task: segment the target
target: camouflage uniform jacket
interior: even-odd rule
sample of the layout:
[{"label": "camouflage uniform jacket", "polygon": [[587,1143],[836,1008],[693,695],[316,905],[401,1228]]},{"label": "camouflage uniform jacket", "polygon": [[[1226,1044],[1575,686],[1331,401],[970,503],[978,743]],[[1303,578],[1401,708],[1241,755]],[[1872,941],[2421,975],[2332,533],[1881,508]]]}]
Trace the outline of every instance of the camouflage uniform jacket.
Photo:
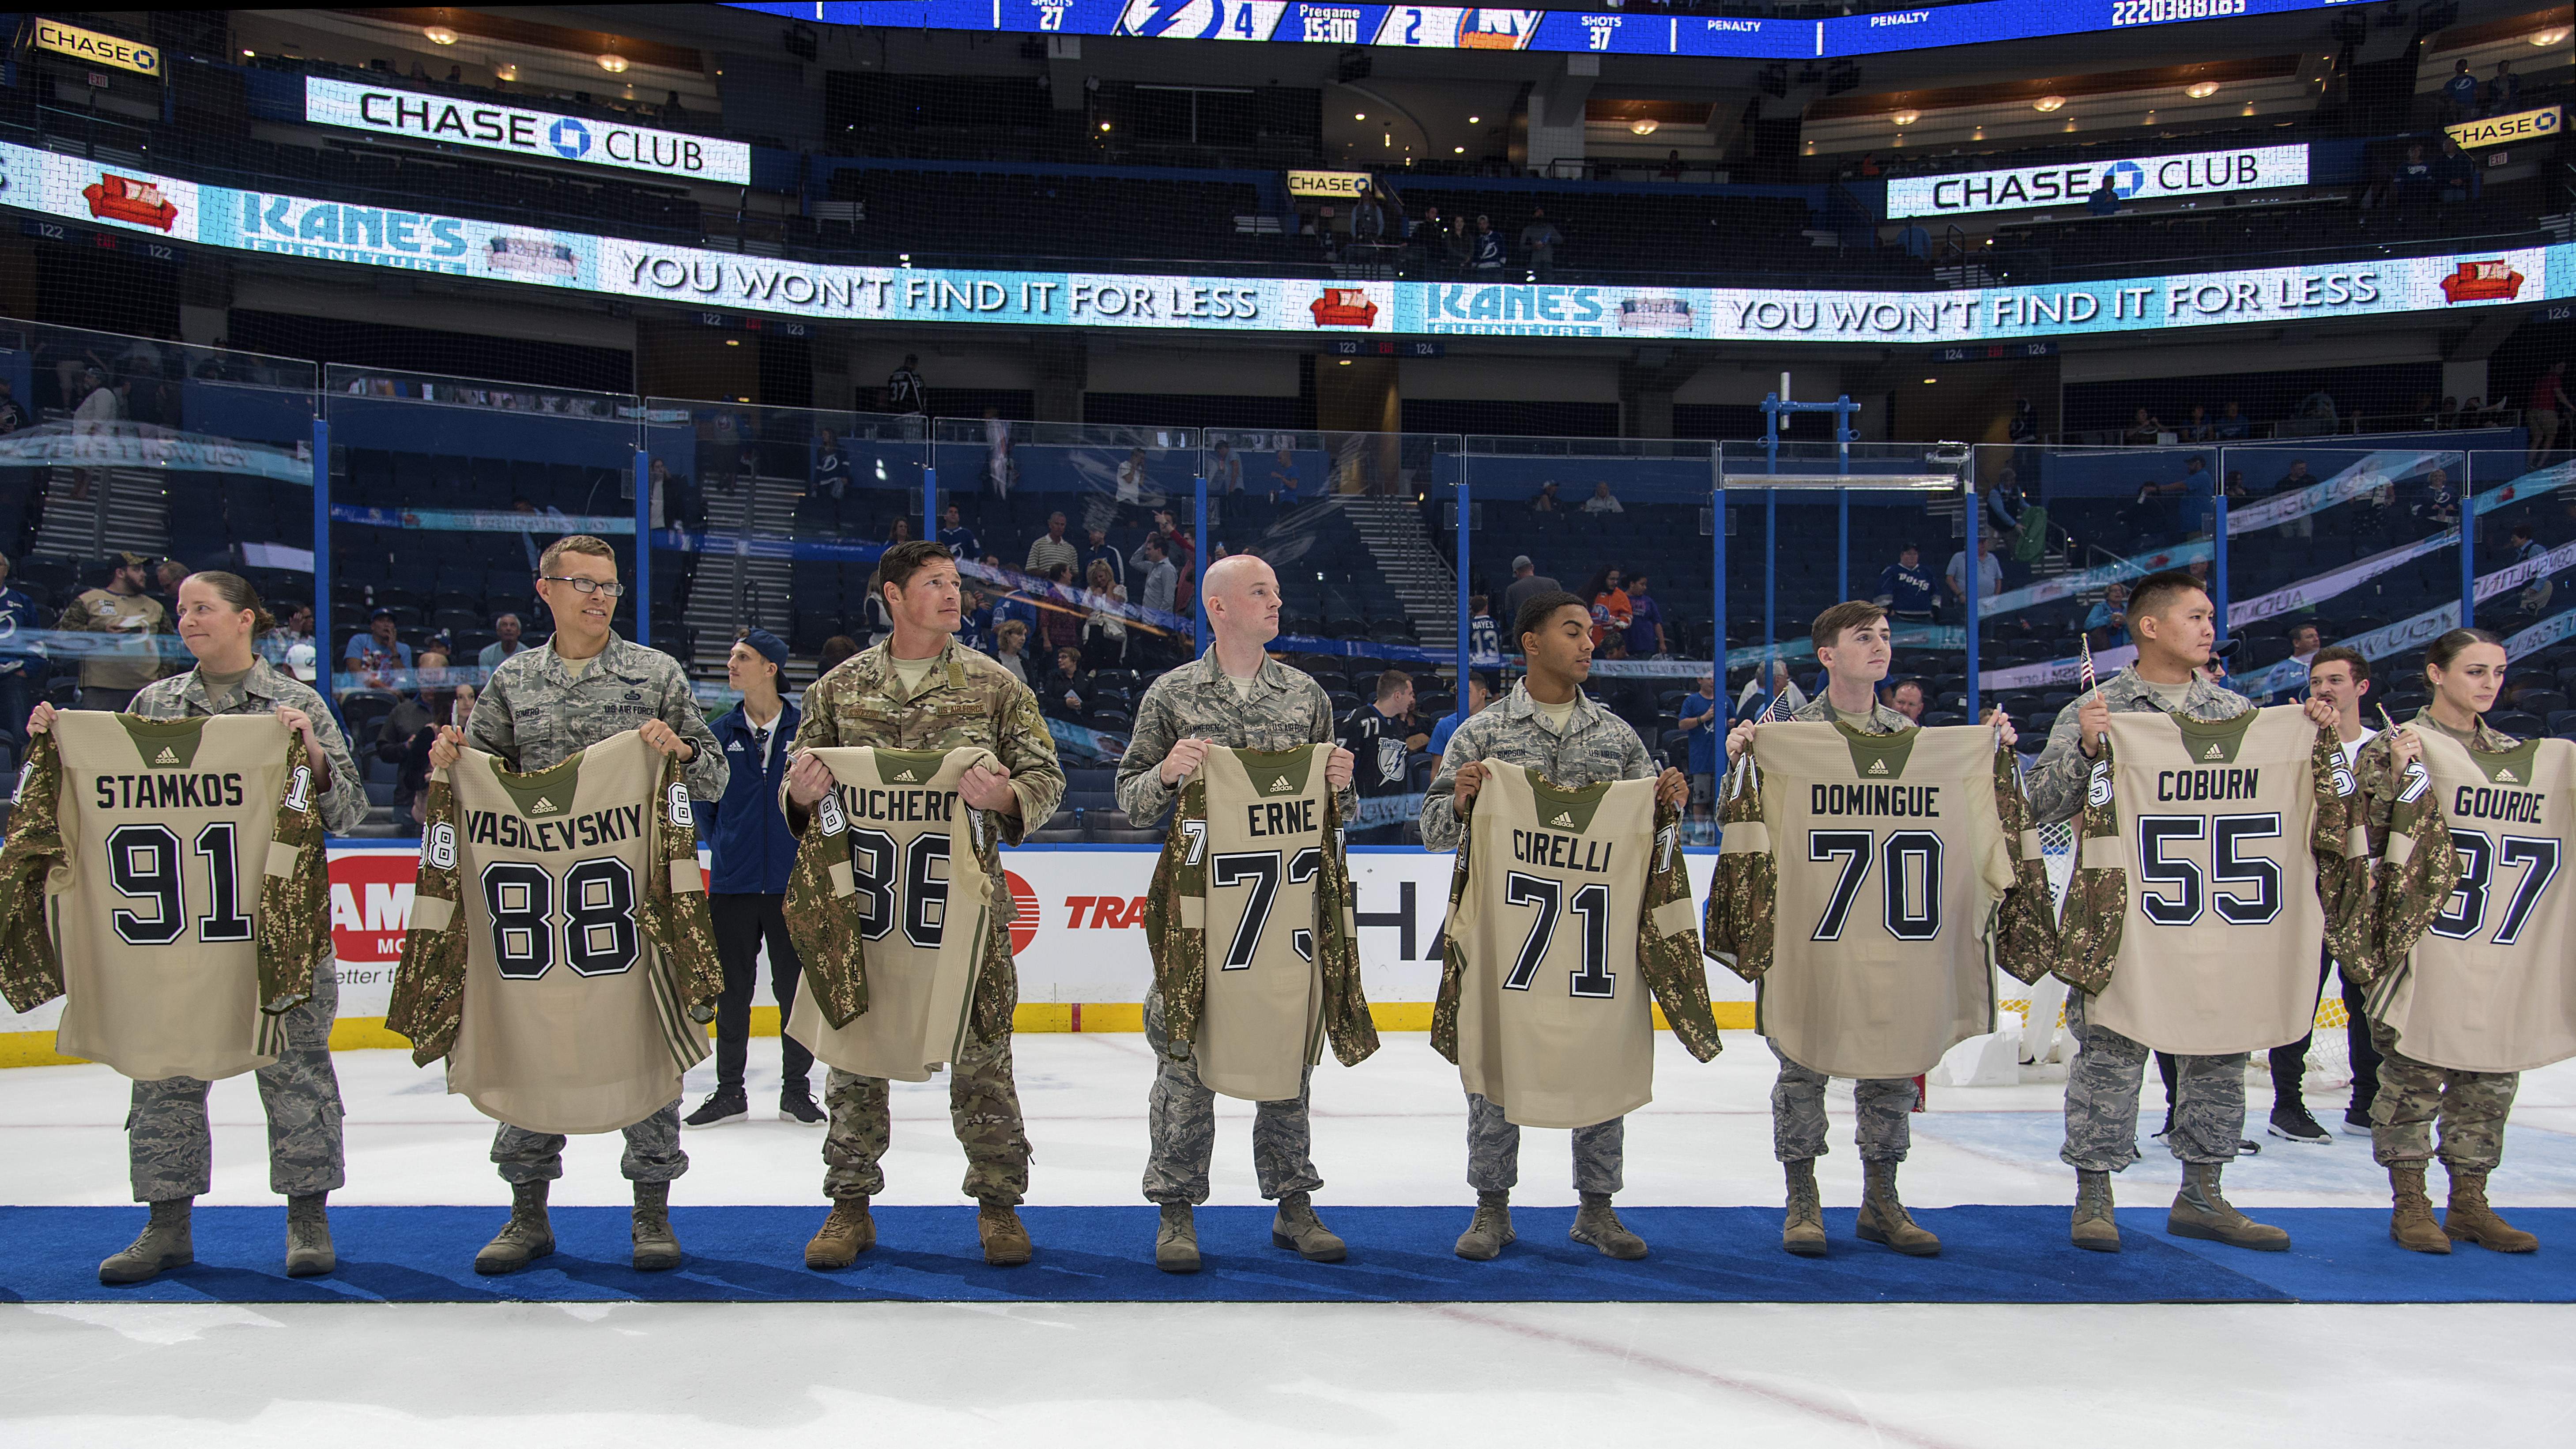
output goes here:
[{"label": "camouflage uniform jacket", "polygon": [[1460,849],[1468,827],[1454,807],[1454,779],[1460,766],[1487,760],[1529,767],[1559,789],[1581,789],[1606,780],[1651,778],[1657,773],[1643,744],[1632,727],[1578,691],[1562,737],[1550,728],[1522,682],[1507,694],[1459,726],[1452,735],[1424,801],[1420,826],[1425,849],[1436,852]]},{"label": "camouflage uniform jacket", "polygon": [[1833,723],[1839,720],[1850,719],[1855,729],[1874,735],[1894,734],[1915,726],[1916,722],[1874,700],[1869,714],[1855,719],[1837,712],[1825,696],[1821,695],[1789,716],[1792,721]]},{"label": "camouflage uniform jacket", "polygon": [[[1119,762],[1114,788],[1120,807],[1139,828],[1150,828],[1169,806],[1180,788],[1163,784],[1158,769],[1179,739],[1198,738],[1228,748],[1281,752],[1305,744],[1336,744],[1332,705],[1320,683],[1267,656],[1246,698],[1240,696],[1216,660],[1213,644],[1198,660],[1155,678],[1136,708],[1130,740]],[[1336,792],[1337,815],[1347,821],[1356,809],[1356,789],[1346,785]]]},{"label": "camouflage uniform jacket", "polygon": [[[320,813],[312,808],[310,773],[303,744],[290,735],[286,748],[286,786],[275,810],[268,866],[261,873],[254,924],[261,1010],[279,1017],[312,997],[315,970],[324,966],[331,948],[326,833]],[[0,855],[0,992],[15,1011],[26,1012],[64,993],[65,987],[48,909],[48,883],[55,871],[70,869],[70,854],[62,830],[63,765],[57,741],[51,732],[35,736],[18,781],[18,793]],[[282,875],[275,870],[276,851],[282,847],[291,853],[293,865]],[[316,731],[330,727],[327,713],[316,713]]]},{"label": "camouflage uniform jacket", "polygon": [[[1998,821],[2015,882],[1995,905],[1988,955],[1995,965],[2027,984],[2049,973],[2058,952],[2056,913],[2023,784],[2018,756],[1996,735],[1992,779]],[[1757,849],[1722,852],[1713,871],[1710,896],[1704,906],[1703,939],[1705,953],[1748,981],[1758,981],[1775,962],[1778,868],[1775,854]],[[1748,752],[1729,772],[1720,811],[1720,829],[1767,824],[1759,772]],[[1914,722],[1882,705],[1853,727],[1865,734],[1886,735],[1915,727]],[[1833,722],[1837,717],[1818,700],[1791,716],[1797,722]]]},{"label": "camouflage uniform jacket", "polygon": [[[1148,893],[1144,927],[1154,970],[1154,989],[1162,999],[1165,1041],[1176,1043],[1195,1041],[1207,987],[1207,931],[1187,924],[1183,898],[1206,896],[1205,834],[1186,827],[1207,818],[1207,780],[1203,769],[1187,777]],[[1362,985],[1354,916],[1356,897],[1343,844],[1345,790],[1325,793],[1322,829],[1326,844],[1315,882],[1315,948],[1323,999],[1322,1026],[1343,1066],[1357,1066],[1380,1045]]]},{"label": "camouflage uniform jacket", "polygon": [[[2045,747],[2027,774],[2026,786],[2035,823],[2048,824],[2073,819],[2083,807],[2094,761],[2084,756],[2077,737],[2077,710],[2083,695],[2060,712]],[[2100,682],[2097,690],[2111,711],[2177,712],[2191,719],[2210,721],[2229,719],[2256,706],[2246,697],[2210,684],[2195,671],[2179,712],[2168,707],[2161,696],[2129,667]]]},{"label": "camouflage uniform jacket", "polygon": [[[2367,816],[2366,825],[2374,873],[2374,959],[2360,972],[2347,971],[2364,988],[2404,963],[2432,921],[2446,909],[2463,867],[2443,819],[2441,801],[2421,763],[2397,771],[2388,734],[2383,731],[2361,748],[2354,763]],[[2466,734],[2441,725],[2427,708],[2406,722],[2409,726],[2441,732],[2475,752],[2500,753],[2516,748],[2522,741],[2490,727],[2481,716]]]},{"label": "camouflage uniform jacket", "polygon": [[465,730],[469,745],[500,758],[511,771],[535,774],[603,740],[659,717],[695,751],[682,770],[692,796],[703,801],[720,801],[729,778],[729,766],[678,660],[667,654],[627,641],[612,632],[602,651],[575,676],[552,646],[525,650],[495,667]]},{"label": "camouflage uniform jacket", "polygon": [[[461,1026],[471,947],[466,932],[475,928],[463,875],[458,802],[447,770],[431,775],[413,919],[396,969],[386,1027],[412,1040],[414,1065],[425,1066],[449,1054]],[[653,969],[667,975],[672,994],[697,1027],[681,1027],[670,1039],[680,1070],[685,1071],[706,1055],[704,1027],[724,986],[705,892],[674,890],[670,868],[643,870],[643,899],[634,905],[635,926],[653,949]],[[676,790],[685,768],[669,756],[658,756],[653,793],[643,811],[651,826],[651,859],[672,867],[697,870],[695,835],[686,792]],[[479,766],[476,756],[460,763]],[[436,918],[428,906],[439,902]]]},{"label": "camouflage uniform jacket", "polygon": [[[977,745],[992,752],[1007,771],[1021,808],[1017,815],[995,812],[988,817],[1003,844],[1015,845],[1054,814],[1066,787],[1054,742],[1031,691],[991,658],[950,639],[916,693],[907,693],[891,662],[890,641],[876,644],[841,664],[807,689],[793,749],[864,746],[929,751]],[[1006,889],[1000,892],[974,1005],[978,1040],[994,1042],[1008,1033],[1018,994],[1008,927],[1015,917],[1016,901]],[[785,811],[790,829],[802,836],[807,812],[789,801]]]},{"label": "camouflage uniform jacket", "polygon": [[213,708],[197,671],[160,680],[138,692],[126,711],[148,719],[171,719],[207,715],[273,715],[279,707],[291,707],[305,713],[328,765],[332,783],[319,800],[321,823],[333,834],[345,834],[364,820],[368,809],[362,774],[341,729],[321,696],[312,688],[281,673],[264,659],[255,658],[237,697],[220,710]]}]

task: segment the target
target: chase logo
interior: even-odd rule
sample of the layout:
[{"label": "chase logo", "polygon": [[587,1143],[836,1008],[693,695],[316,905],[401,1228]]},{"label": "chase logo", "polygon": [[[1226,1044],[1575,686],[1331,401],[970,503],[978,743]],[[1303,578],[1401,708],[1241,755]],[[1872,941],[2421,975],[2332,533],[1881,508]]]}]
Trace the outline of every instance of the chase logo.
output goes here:
[{"label": "chase logo", "polygon": [[2107,169],[2106,176],[2116,194],[2124,199],[2136,196],[2145,186],[2147,178],[2143,168],[2131,161],[2119,161]]},{"label": "chase logo", "polygon": [[1121,16],[1115,33],[1128,36],[1211,39],[1223,33],[1229,7],[1221,0],[1130,0]]},{"label": "chase logo", "polygon": [[572,118],[560,118],[553,121],[547,132],[548,145],[566,159],[580,159],[588,153],[592,144],[590,133],[580,121]]}]

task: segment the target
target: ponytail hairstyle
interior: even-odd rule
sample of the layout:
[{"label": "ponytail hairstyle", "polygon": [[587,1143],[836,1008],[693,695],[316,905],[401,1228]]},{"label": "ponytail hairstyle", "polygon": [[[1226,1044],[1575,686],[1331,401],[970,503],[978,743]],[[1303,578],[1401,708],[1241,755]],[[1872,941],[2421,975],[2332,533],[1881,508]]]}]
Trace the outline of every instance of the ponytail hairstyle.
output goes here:
[{"label": "ponytail hairstyle", "polygon": [[251,632],[254,638],[275,628],[278,623],[267,610],[256,588],[246,579],[236,574],[223,571],[198,571],[188,575],[188,580],[199,582],[216,592],[232,611],[250,610],[254,615]]}]

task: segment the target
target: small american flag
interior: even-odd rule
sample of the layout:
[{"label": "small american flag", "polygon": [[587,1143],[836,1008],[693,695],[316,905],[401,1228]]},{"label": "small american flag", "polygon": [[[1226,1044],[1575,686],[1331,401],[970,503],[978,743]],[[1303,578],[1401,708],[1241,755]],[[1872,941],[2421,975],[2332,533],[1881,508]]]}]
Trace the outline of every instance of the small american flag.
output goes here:
[{"label": "small american flag", "polygon": [[1771,700],[1762,717],[1762,722],[1775,722],[1789,719],[1794,712],[1788,702],[1787,688],[1783,686],[1775,686]]},{"label": "small american flag", "polygon": [[2081,646],[2079,681],[2079,694],[2092,692],[2097,686],[2096,671],[2089,647],[2089,636],[2078,635]]}]

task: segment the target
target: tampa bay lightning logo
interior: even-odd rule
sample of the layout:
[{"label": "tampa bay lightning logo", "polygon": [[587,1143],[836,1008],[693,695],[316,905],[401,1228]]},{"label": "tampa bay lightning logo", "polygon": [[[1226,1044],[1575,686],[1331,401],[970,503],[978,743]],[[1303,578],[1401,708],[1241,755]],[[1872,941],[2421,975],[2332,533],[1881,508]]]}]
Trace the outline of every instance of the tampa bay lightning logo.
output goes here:
[{"label": "tampa bay lightning logo", "polygon": [[561,118],[554,121],[548,130],[548,142],[559,154],[568,159],[578,159],[586,155],[592,144],[590,134],[585,126],[576,119]]},{"label": "tampa bay lightning logo", "polygon": [[1222,30],[1227,16],[1227,7],[1223,0],[1129,0],[1121,16],[1116,33],[1128,36],[1183,38],[1216,38]]},{"label": "tampa bay lightning logo", "polygon": [[2107,177],[2117,195],[2124,198],[2132,197],[2138,194],[2146,184],[2146,178],[2142,168],[2132,161],[2122,161],[2113,164],[2107,171]]}]

